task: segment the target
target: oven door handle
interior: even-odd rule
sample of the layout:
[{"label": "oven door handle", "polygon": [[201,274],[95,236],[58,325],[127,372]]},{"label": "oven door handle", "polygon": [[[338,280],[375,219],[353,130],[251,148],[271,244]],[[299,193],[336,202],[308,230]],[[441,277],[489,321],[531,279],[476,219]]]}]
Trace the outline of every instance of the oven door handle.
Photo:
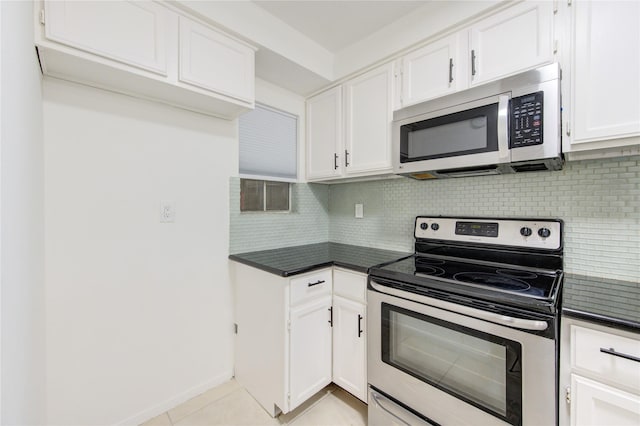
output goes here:
[{"label": "oven door handle", "polygon": [[[416,294],[411,294],[411,299],[435,307],[445,309],[452,312],[514,328],[535,331],[545,331],[548,327],[547,321],[521,319],[477,309],[454,303],[431,298]],[[372,281],[369,283],[373,289],[382,293],[407,299],[407,292],[378,284]]]},{"label": "oven door handle", "polygon": [[[385,397],[371,389],[370,394],[374,402],[379,408],[398,421],[401,425],[408,426],[413,426],[408,421],[402,418],[402,414],[395,409],[395,405]],[[423,420],[425,425],[434,426],[440,426],[439,424],[429,421],[425,419],[420,419]],[[388,408],[383,405],[382,402],[383,400],[390,403]]]}]

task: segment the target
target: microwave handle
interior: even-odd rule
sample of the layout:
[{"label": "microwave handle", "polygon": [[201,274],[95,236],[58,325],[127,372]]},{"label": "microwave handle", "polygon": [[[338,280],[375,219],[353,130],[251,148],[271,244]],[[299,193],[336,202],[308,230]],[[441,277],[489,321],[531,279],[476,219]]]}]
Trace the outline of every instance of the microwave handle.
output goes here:
[{"label": "microwave handle", "polygon": [[509,103],[510,97],[507,95],[500,95],[498,105],[498,119],[497,128],[498,148],[498,152],[501,162],[510,162],[509,140],[508,133]]}]

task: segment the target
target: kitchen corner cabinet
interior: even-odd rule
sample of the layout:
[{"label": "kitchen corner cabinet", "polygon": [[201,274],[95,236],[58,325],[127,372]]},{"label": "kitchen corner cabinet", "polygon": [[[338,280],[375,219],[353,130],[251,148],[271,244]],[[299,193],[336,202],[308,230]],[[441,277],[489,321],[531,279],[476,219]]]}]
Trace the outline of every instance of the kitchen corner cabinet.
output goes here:
[{"label": "kitchen corner cabinet", "polygon": [[35,3],[35,40],[43,72],[51,76],[177,106],[191,110],[230,119],[254,106],[254,60],[255,48],[197,20],[166,3],[147,1],[87,1],[56,0]]},{"label": "kitchen corner cabinet", "polygon": [[366,372],[367,366],[366,343],[366,275],[334,268],[333,317],[334,321],[333,334],[333,382],[366,403],[367,399],[367,376]]},{"label": "kitchen corner cabinet", "polygon": [[640,48],[640,1],[610,1],[604,2],[576,0],[564,6],[567,23],[565,37],[570,42],[564,46],[568,53],[563,58],[565,73],[571,84],[563,84],[564,97],[571,100],[569,107],[563,109],[564,135],[563,151],[571,153],[596,149],[622,148],[640,144]]},{"label": "kitchen corner cabinet", "polygon": [[307,181],[318,181],[338,178],[366,176],[387,173],[391,171],[391,130],[394,77],[394,63],[389,63],[359,76],[307,100]]},{"label": "kitchen corner cabinet", "polygon": [[[605,425],[630,426],[640,424],[640,357],[640,334],[632,333],[588,322],[563,317],[561,348],[560,407],[560,425],[582,426],[593,425]],[[629,355],[635,359],[629,359],[619,355]]]},{"label": "kitchen corner cabinet", "polygon": [[332,344],[331,340],[332,332],[332,268],[320,270],[290,278],[285,278],[232,261],[232,275],[234,280],[236,337],[235,342],[235,377],[271,416],[276,416],[279,412],[288,413],[331,382]]}]

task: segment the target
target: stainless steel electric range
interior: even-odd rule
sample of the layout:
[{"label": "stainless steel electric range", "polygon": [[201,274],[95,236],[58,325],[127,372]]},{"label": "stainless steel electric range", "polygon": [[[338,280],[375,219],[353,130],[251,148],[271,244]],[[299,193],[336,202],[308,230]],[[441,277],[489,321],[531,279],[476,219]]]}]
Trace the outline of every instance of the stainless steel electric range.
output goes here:
[{"label": "stainless steel electric range", "polygon": [[559,305],[563,276],[563,225],[560,220],[433,217],[419,216],[414,223],[415,255],[370,270],[368,286],[368,337],[369,425],[403,424],[508,425],[553,425],[557,423],[557,392]]}]

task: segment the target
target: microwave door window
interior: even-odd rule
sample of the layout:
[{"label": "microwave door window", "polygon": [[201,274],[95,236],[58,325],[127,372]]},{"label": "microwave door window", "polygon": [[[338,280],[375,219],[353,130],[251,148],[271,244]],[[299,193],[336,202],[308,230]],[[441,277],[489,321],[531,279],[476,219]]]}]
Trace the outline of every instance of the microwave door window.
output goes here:
[{"label": "microwave door window", "polygon": [[418,130],[412,132],[408,134],[409,139],[408,144],[410,158],[423,158],[427,157],[432,158],[446,155],[452,153],[464,152],[470,150],[479,150],[487,147],[487,116],[482,116],[466,120]]},{"label": "microwave door window", "polygon": [[401,126],[401,163],[457,156],[479,153],[497,151],[498,147],[497,128],[498,104],[491,104],[485,106],[433,118]]}]

